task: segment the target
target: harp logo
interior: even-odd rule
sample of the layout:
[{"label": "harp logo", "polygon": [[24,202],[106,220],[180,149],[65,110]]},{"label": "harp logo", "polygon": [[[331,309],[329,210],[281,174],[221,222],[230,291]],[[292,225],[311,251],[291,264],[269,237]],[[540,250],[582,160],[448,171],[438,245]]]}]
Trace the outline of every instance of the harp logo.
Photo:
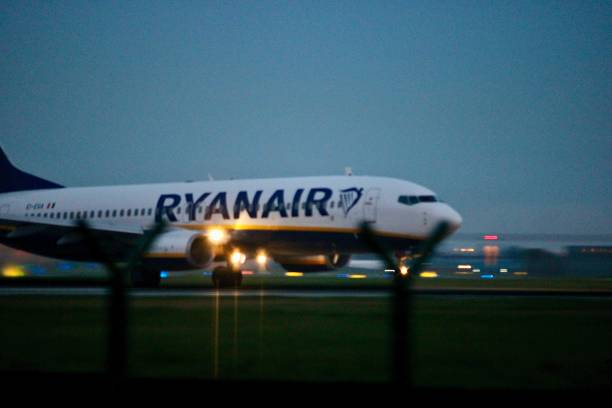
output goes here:
[{"label": "harp logo", "polygon": [[352,208],[356,206],[362,196],[363,192],[363,188],[358,188],[355,187],[346,189],[340,191],[340,199],[342,207],[345,217],[346,217]]}]

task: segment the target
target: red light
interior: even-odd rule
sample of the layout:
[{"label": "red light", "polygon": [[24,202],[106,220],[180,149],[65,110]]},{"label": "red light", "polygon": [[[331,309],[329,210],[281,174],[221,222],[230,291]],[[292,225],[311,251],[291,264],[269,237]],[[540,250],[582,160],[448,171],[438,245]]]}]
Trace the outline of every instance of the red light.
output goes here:
[{"label": "red light", "polygon": [[490,241],[494,241],[499,239],[497,235],[484,235],[484,240]]}]

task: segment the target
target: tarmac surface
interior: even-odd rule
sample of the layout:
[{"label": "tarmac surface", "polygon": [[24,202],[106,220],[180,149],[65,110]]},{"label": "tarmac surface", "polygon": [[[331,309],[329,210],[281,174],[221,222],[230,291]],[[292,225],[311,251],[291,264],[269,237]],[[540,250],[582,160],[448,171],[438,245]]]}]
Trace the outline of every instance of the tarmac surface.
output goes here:
[{"label": "tarmac surface", "polygon": [[[391,297],[393,293],[388,289],[373,290],[369,289],[354,289],[320,288],[316,289],[286,288],[261,289],[257,288],[243,288],[236,290],[217,290],[210,288],[162,288],[160,289],[132,289],[128,291],[128,295],[133,298],[169,298],[228,297],[272,297],[295,298],[382,298]],[[431,288],[413,288],[410,292],[416,295],[461,296],[475,297],[480,296],[541,297],[602,298],[612,300],[612,291],[602,290],[528,289],[488,288],[453,288],[446,287],[441,289]],[[96,297],[106,296],[110,293],[109,289],[98,287],[32,287],[0,287],[0,297],[23,296],[63,296]]]}]

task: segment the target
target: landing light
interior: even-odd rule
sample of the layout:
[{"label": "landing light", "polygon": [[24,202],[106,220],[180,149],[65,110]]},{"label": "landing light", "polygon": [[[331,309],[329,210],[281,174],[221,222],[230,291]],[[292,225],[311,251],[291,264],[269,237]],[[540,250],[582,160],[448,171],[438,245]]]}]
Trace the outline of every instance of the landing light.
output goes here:
[{"label": "landing light", "polygon": [[257,264],[262,268],[265,268],[268,259],[266,254],[262,252],[261,252],[257,255],[256,260]]},{"label": "landing light", "polygon": [[238,250],[236,250],[230,255],[230,260],[232,264],[237,266],[241,265],[245,262],[246,258],[246,256]]},{"label": "landing light", "polygon": [[212,243],[212,244],[217,245],[225,243],[227,240],[227,235],[225,231],[221,229],[212,229],[208,231],[207,239]]},{"label": "landing light", "polygon": [[400,273],[403,277],[404,276],[408,275],[408,271],[409,271],[407,266],[401,266],[400,269]]}]

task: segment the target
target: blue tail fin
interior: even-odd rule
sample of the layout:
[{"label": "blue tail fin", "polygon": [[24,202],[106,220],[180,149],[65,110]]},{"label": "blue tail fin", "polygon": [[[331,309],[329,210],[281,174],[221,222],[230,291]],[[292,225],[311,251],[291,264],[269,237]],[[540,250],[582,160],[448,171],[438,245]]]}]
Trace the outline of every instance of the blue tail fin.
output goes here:
[{"label": "blue tail fin", "polygon": [[19,191],[45,189],[62,188],[63,186],[55,183],[24,172],[13,166],[5,154],[2,148],[0,146],[0,193],[3,193]]}]

